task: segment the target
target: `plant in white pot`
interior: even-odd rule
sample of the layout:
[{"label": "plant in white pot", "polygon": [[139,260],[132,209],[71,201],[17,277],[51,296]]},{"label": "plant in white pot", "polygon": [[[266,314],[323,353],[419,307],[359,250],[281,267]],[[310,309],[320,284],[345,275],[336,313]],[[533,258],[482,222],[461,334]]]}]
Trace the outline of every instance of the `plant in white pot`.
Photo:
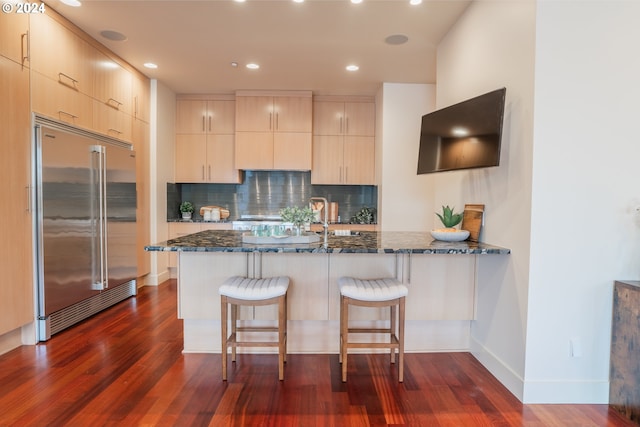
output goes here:
[{"label": "plant in white pot", "polygon": [[180,204],[180,209],[179,207],[183,219],[191,219],[192,213],[195,211],[194,206],[191,202],[187,201],[185,201]]},{"label": "plant in white pot", "polygon": [[303,208],[295,206],[291,207],[286,207],[280,210],[280,215],[284,223],[292,223],[295,228],[295,234],[302,235],[303,228],[305,224],[309,223],[313,220],[314,216],[313,210],[309,207],[301,207]]},{"label": "plant in white pot", "polygon": [[442,206],[442,214],[436,212],[436,214],[444,226],[444,228],[440,228],[434,229],[431,233],[434,238],[438,240],[449,241],[461,241],[467,239],[469,235],[469,231],[456,229],[455,226],[461,222],[463,218],[463,213],[454,213],[454,208],[450,208],[447,204],[447,206]]}]

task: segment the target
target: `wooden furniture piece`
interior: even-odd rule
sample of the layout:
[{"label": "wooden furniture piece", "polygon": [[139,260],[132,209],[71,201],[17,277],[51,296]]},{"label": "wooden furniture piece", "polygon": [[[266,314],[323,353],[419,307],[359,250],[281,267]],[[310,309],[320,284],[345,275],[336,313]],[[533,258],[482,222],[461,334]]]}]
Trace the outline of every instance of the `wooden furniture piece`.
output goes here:
[{"label": "wooden furniture piece", "polygon": [[314,98],[313,109],[313,165],[311,177],[311,184],[375,185],[375,104],[371,98],[360,97],[319,96]]},{"label": "wooden furniture piece", "polygon": [[[232,348],[232,362],[236,362],[236,347],[278,347],[279,380],[284,380],[284,363],[286,359],[287,319],[287,292],[289,284],[289,278],[285,276],[258,279],[239,276],[233,276],[223,282],[219,289],[221,299],[222,375],[223,381],[227,381],[227,369],[228,347]],[[239,306],[262,306],[275,304],[278,306],[278,321],[276,327],[266,326],[254,326],[248,325],[238,326]],[[245,341],[238,339],[238,332],[278,332],[278,341]],[[231,305],[231,335],[228,334],[228,305]]]},{"label": "wooden furniture piece", "polygon": [[617,410],[636,423],[640,422],[640,352],[637,347],[640,342],[640,281],[616,281],[614,286],[610,367],[610,383],[609,404]]},{"label": "wooden furniture piece", "polygon": [[484,208],[484,204],[466,204],[464,209],[462,222],[461,227],[462,230],[466,230],[470,232],[468,240],[472,242],[478,242],[481,229],[483,222]]},{"label": "wooden furniture piece", "polygon": [[310,170],[312,165],[312,91],[236,91],[236,128],[235,165],[236,169],[275,170]]},{"label": "wooden furniture piece", "polygon": [[[341,277],[338,281],[341,299],[340,316],[340,361],[342,365],[342,381],[346,383],[347,375],[347,357],[349,348],[389,348],[391,353],[391,364],[395,363],[395,354],[397,348],[399,357],[398,366],[399,371],[398,376],[399,383],[403,381],[405,308],[405,299],[409,289],[394,278],[370,279],[361,279],[350,277]],[[390,307],[390,324],[388,328],[349,327],[349,305],[364,307]],[[348,336],[352,333],[382,333],[389,334],[389,342],[372,342],[350,341]]]}]

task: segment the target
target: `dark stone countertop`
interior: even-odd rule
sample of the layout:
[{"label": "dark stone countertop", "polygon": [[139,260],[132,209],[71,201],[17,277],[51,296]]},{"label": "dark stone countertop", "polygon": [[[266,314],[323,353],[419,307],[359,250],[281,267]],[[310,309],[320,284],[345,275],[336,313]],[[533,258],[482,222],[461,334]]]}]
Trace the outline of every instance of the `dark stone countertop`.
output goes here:
[{"label": "dark stone countertop", "polygon": [[330,233],[325,244],[323,233],[319,233],[321,239],[319,243],[303,244],[284,244],[280,243],[264,244],[253,244],[243,243],[242,236],[247,231],[207,230],[152,245],[146,246],[144,250],[151,251],[215,252],[272,252],[293,253],[297,252],[308,253],[403,253],[438,254],[510,254],[510,249],[484,243],[462,242],[447,242],[434,240],[429,232],[386,232],[364,231],[354,236],[336,236]]}]

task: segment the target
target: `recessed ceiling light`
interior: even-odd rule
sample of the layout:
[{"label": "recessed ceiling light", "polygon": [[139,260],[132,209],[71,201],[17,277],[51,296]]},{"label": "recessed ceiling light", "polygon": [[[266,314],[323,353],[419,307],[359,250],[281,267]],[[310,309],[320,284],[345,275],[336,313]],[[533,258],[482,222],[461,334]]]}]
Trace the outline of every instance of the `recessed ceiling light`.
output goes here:
[{"label": "recessed ceiling light", "polygon": [[100,35],[105,38],[109,40],[116,41],[123,41],[127,40],[127,37],[123,34],[119,32],[111,30],[105,30],[100,32]]},{"label": "recessed ceiling light", "polygon": [[351,71],[355,71],[359,70],[359,66],[352,64],[347,66],[346,65],[346,70]]},{"label": "recessed ceiling light", "polygon": [[294,2],[298,3],[302,3],[305,1],[303,0],[293,0]]},{"label": "recessed ceiling light", "polygon": [[410,4],[413,5],[418,5],[422,3],[422,0],[410,0]]},{"label": "recessed ceiling light", "polygon": [[351,0],[351,3],[354,4],[358,4],[362,3],[363,0]]},{"label": "recessed ceiling light", "polygon": [[230,65],[235,68],[238,67],[238,63],[234,61],[233,63],[232,61]]},{"label": "recessed ceiling light", "polygon": [[69,6],[75,7],[79,7],[81,6],[81,2],[78,0],[61,0],[62,3]]},{"label": "recessed ceiling light", "polygon": [[246,68],[253,69],[258,69],[261,67],[258,64],[254,63],[248,63],[246,66]]},{"label": "recessed ceiling light", "polygon": [[158,65],[154,63],[148,62],[146,63],[144,63],[144,67],[151,69],[157,69],[158,67]]},{"label": "recessed ceiling light", "polygon": [[241,3],[247,1],[245,0],[235,0],[233,1]]},{"label": "recessed ceiling light", "polygon": [[469,131],[467,128],[461,127],[454,127],[451,131],[454,136],[462,137],[467,136],[469,135]]},{"label": "recessed ceiling light", "polygon": [[400,34],[394,34],[396,35],[391,35],[385,38],[385,43],[392,45],[398,45],[406,43],[408,41],[408,37],[406,35]]}]

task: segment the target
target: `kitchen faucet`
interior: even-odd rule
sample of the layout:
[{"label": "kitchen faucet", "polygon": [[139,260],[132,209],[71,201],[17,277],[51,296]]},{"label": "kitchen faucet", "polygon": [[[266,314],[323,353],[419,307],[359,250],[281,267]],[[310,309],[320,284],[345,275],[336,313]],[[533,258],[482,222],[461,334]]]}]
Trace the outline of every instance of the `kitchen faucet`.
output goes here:
[{"label": "kitchen faucet", "polygon": [[[311,197],[309,202],[318,201],[322,201],[323,203],[323,209],[322,209],[324,213],[323,216],[324,220],[323,218],[322,224],[326,235],[329,226],[328,221],[328,202],[326,198],[322,197]],[[313,208],[313,202],[312,204],[312,210]]]}]

